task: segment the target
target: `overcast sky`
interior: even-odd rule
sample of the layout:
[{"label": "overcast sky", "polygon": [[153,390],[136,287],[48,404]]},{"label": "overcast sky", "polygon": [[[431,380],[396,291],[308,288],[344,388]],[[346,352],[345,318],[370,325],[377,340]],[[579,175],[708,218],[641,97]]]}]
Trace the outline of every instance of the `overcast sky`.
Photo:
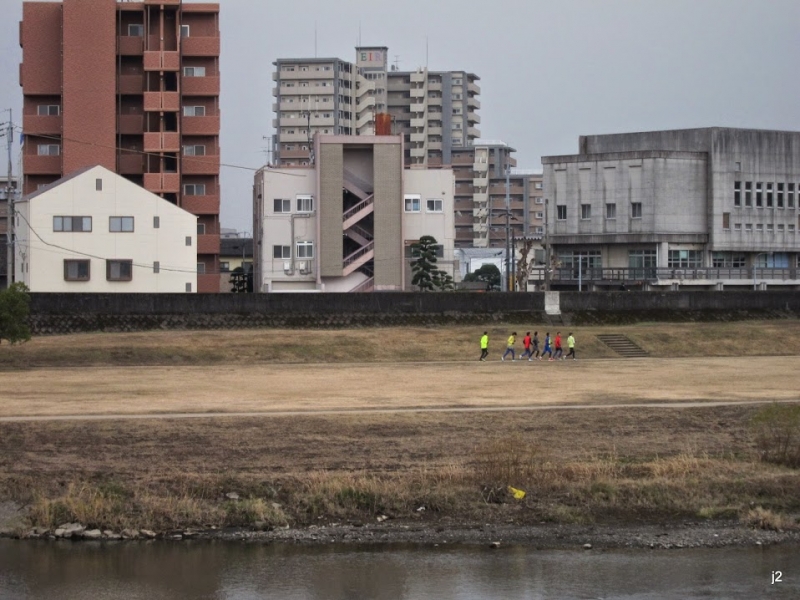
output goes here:
[{"label": "overcast sky", "polygon": [[[362,44],[388,45],[391,59],[398,58],[401,71],[425,65],[427,37],[430,70],[468,70],[481,76],[481,137],[503,140],[516,148],[519,167],[541,169],[540,156],[576,152],[578,135],[720,125],[800,131],[800,0],[494,0],[359,0],[268,2],[261,0],[221,0],[222,60],[222,162],[255,168],[263,164],[272,128],[272,62],[279,57],[314,56],[316,24],[317,55],[353,60],[360,27]],[[16,122],[20,123],[21,93],[18,83],[20,0],[0,0],[0,76],[0,108],[13,107]],[[252,171],[222,167],[222,226],[251,231]],[[5,172],[5,148],[0,167]]]}]

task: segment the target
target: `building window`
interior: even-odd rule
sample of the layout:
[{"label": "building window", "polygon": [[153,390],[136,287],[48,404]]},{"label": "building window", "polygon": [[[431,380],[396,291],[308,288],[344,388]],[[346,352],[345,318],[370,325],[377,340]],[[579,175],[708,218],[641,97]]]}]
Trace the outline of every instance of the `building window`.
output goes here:
[{"label": "building window", "polygon": [[185,290],[187,293],[191,293],[192,291],[192,283],[188,282],[185,285]]},{"label": "building window", "polygon": [[128,37],[144,37],[144,28],[143,24],[128,24]]},{"label": "building window", "polygon": [[712,266],[715,268],[746,268],[746,256],[743,254],[736,254],[728,252],[712,252]]},{"label": "building window", "polygon": [[180,30],[181,36],[182,38],[186,38],[190,37],[190,26],[188,25],[181,25]]},{"label": "building window", "polygon": [[225,273],[231,272],[230,271],[230,263],[226,261],[221,261],[220,264],[220,272]]},{"label": "building window", "polygon": [[774,233],[774,225],[772,224],[768,224],[767,223],[766,228],[767,233]]},{"label": "building window", "polygon": [[183,148],[183,154],[186,156],[205,156],[206,152],[206,148],[205,145],[184,145]]},{"label": "building window", "polygon": [[160,272],[160,262],[158,261],[154,261],[153,266],[153,273],[155,274],[159,274]]},{"label": "building window", "polygon": [[406,195],[404,199],[405,207],[405,212],[420,212],[421,197],[418,195]]},{"label": "building window", "polygon": [[185,245],[188,247],[192,246],[192,236],[186,236],[185,239]]},{"label": "building window", "polygon": [[784,224],[778,224],[777,226],[777,230],[779,233],[783,233],[785,229],[785,228]]},{"label": "building window", "polygon": [[629,268],[634,269],[653,268],[657,267],[657,250],[649,250],[637,249],[635,250],[629,250]]},{"label": "building window", "polygon": [[607,219],[611,220],[616,219],[616,204],[614,203],[607,203],[606,206],[606,219]]},{"label": "building window", "polygon": [[746,225],[745,223],[745,231],[749,233],[752,233],[753,229],[753,225],[751,223],[747,223]]},{"label": "building window", "polygon": [[540,220],[544,218],[544,213],[542,212],[535,212],[534,216],[536,220],[537,219]]},{"label": "building window", "polygon": [[206,73],[205,67],[183,67],[183,73],[184,77],[205,77]]},{"label": "building window", "polygon": [[794,208],[794,203],[795,183],[787,183],[787,208]]},{"label": "building window", "polygon": [[773,183],[766,183],[766,205],[769,209],[773,207]]},{"label": "building window", "polygon": [[298,259],[309,259],[313,258],[313,242],[309,241],[304,241],[302,242],[297,242],[296,247],[296,255]]},{"label": "building window", "polygon": [[642,218],[642,202],[635,202],[631,204],[631,218]]},{"label": "building window", "polygon": [[108,281],[132,281],[132,260],[106,260],[106,273]]},{"label": "building window", "polygon": [[97,178],[96,181],[96,191],[102,191],[103,187],[102,180],[101,178]]},{"label": "building window", "polygon": [[787,227],[787,231],[790,233],[794,233],[795,231],[795,225],[793,224],[788,224]]},{"label": "building window", "polygon": [[756,182],[756,207],[763,207],[763,184],[760,182]]},{"label": "building window", "polygon": [[737,231],[741,231],[742,229],[742,224],[740,223],[735,223],[734,226],[734,230]]},{"label": "building window", "polygon": [[197,223],[197,234],[200,235],[204,235],[206,231],[206,227],[204,223]]},{"label": "building window", "polygon": [[426,206],[427,212],[436,213],[443,213],[443,199],[427,199]]},{"label": "building window", "polygon": [[291,246],[273,245],[273,259],[291,259]]},{"label": "building window", "polygon": [[198,116],[202,117],[206,115],[205,106],[183,106],[183,116],[187,117]]},{"label": "building window", "polygon": [[113,216],[109,218],[109,232],[134,232],[134,217],[130,216],[126,217]]},{"label": "building window", "polygon": [[565,205],[557,205],[557,220],[560,221],[565,221],[567,218],[567,206]]},{"label": "building window", "polygon": [[725,230],[730,230],[730,213],[726,212],[722,214],[722,229]]},{"label": "building window", "polygon": [[702,267],[702,252],[698,250],[669,250],[668,255],[668,268],[697,268]]},{"label": "building window", "polygon": [[205,184],[185,184],[183,189],[184,195],[189,196],[202,196],[206,194]]},{"label": "building window", "polygon": [[82,216],[53,216],[53,232],[92,232],[92,217]]},{"label": "building window", "polygon": [[308,213],[313,212],[313,196],[297,196],[296,200],[297,208],[297,213]]},{"label": "building window", "polygon": [[741,207],[741,182],[737,180],[734,184],[734,207]]},{"label": "building window", "polygon": [[90,281],[90,260],[78,260],[64,259],[64,281]]},{"label": "building window", "polygon": [[536,182],[534,186],[535,189],[539,190],[543,189],[543,183],[541,182]]},{"label": "building window", "polygon": [[764,228],[764,225],[760,223],[758,224],[756,224],[756,231],[759,232],[763,232]]},{"label": "building window", "polygon": [[540,197],[536,197],[535,200],[535,204],[544,204],[544,198]]},{"label": "building window", "polygon": [[752,182],[748,181],[749,182],[745,182],[745,207],[752,207]]},{"label": "building window", "polygon": [[206,271],[206,267],[204,263],[198,262],[196,267],[197,271],[195,272],[200,275],[204,275]]},{"label": "building window", "polygon": [[291,199],[279,199],[274,199],[273,213],[291,213]]},{"label": "building window", "polygon": [[39,144],[37,148],[37,154],[40,156],[56,156],[60,155],[60,145],[56,144]]},{"label": "building window", "polygon": [[781,209],[784,208],[784,183],[777,183],[777,189],[776,200],[777,208]]},{"label": "building window", "polygon": [[37,108],[37,116],[60,116],[60,105],[39,105]]},{"label": "building window", "polygon": [[153,228],[156,229],[160,228],[160,217],[158,216],[154,216],[153,219]]}]

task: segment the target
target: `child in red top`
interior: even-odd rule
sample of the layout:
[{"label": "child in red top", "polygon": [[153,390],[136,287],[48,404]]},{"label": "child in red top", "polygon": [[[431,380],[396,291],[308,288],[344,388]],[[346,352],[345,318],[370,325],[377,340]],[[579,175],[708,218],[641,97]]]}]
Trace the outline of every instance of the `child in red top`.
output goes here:
[{"label": "child in red top", "polygon": [[530,332],[527,332],[525,338],[523,339],[524,351],[521,356],[520,360],[524,359],[527,356],[531,361],[532,352],[531,343],[532,345],[532,340]]}]

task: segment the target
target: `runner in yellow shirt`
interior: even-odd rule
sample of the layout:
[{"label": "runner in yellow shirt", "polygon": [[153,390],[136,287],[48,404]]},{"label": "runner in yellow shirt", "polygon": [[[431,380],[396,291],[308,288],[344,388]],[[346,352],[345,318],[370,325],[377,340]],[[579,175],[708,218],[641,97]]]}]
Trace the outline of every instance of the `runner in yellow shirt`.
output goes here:
[{"label": "runner in yellow shirt", "polygon": [[569,358],[571,356],[573,360],[576,360],[575,349],[575,339],[572,333],[570,332],[567,340],[567,344],[569,349],[569,352],[565,358]]},{"label": "runner in yellow shirt", "polygon": [[485,361],[486,357],[488,357],[488,344],[489,340],[488,336],[488,332],[485,331],[480,341],[481,352],[480,361]]},{"label": "runner in yellow shirt", "polygon": [[507,348],[501,359],[503,362],[506,356],[510,353],[511,355],[511,360],[514,361],[515,359],[515,349],[514,347],[517,333],[514,331],[507,341]]}]

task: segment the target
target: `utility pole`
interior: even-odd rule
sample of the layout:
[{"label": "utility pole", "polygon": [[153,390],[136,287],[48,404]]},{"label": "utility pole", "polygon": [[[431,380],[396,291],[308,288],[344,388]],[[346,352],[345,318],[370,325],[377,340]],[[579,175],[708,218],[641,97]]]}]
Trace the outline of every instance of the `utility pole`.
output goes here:
[{"label": "utility pole", "polygon": [[7,206],[7,223],[6,227],[7,255],[6,288],[10,288],[13,282],[13,270],[15,253],[14,248],[14,195],[15,191],[12,187],[12,157],[13,135],[13,116],[12,109],[7,109],[9,116],[6,132],[8,161],[7,166],[6,198]]},{"label": "utility pole", "polygon": [[510,224],[510,165],[506,164],[506,181],[505,185],[506,195],[505,201],[506,213],[506,291],[513,291],[513,283],[511,269],[511,247]]},{"label": "utility pole", "polygon": [[545,256],[544,287],[545,291],[550,291],[550,267],[551,263],[550,254],[550,250],[548,234],[549,229],[548,224],[549,200],[545,198],[544,227],[544,236]]}]

